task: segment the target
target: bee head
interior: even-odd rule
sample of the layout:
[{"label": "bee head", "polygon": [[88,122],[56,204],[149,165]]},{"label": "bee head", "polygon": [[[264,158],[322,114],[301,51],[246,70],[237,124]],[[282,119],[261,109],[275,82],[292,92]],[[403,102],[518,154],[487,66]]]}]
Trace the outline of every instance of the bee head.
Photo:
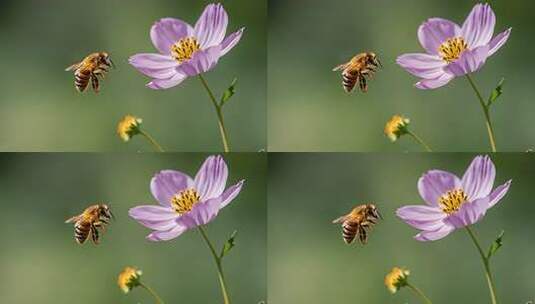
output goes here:
[{"label": "bee head", "polygon": [[367,210],[368,215],[373,216],[373,217],[382,219],[383,218],[381,214],[379,212],[377,207],[373,204],[368,204],[367,207],[368,207]]},{"label": "bee head", "polygon": [[101,204],[100,207],[99,211],[100,215],[110,218],[114,218],[114,216],[112,212],[111,211],[110,207],[106,204]]},{"label": "bee head", "polygon": [[110,55],[106,52],[101,52],[100,54],[100,58],[101,62],[109,66],[116,67],[111,59]]}]

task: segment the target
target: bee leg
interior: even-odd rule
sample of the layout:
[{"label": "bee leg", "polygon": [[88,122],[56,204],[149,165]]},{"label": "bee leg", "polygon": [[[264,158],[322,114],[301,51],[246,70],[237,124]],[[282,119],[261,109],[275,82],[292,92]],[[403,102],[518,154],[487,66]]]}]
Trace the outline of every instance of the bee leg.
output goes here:
[{"label": "bee leg", "polygon": [[361,227],[358,232],[359,236],[359,240],[361,244],[365,245],[367,242],[367,232],[365,228],[366,227]]},{"label": "bee leg", "polygon": [[359,76],[359,86],[360,90],[364,93],[366,93],[368,88],[367,86],[367,82],[365,77],[361,76],[360,78]]},{"label": "bee leg", "polygon": [[99,91],[99,81],[95,74],[93,74],[92,73],[91,78],[92,87],[95,93],[98,93]]},{"label": "bee leg", "polygon": [[92,223],[90,230],[92,238],[93,243],[97,245],[99,244],[99,233],[97,227],[93,224]]}]

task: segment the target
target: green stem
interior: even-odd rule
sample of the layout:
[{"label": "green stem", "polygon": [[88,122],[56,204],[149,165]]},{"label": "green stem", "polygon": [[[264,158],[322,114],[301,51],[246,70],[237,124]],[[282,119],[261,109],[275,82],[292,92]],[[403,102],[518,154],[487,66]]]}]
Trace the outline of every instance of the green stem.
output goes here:
[{"label": "green stem", "polygon": [[164,304],[164,302],[162,300],[154,290],[148,286],[142,283],[139,283],[142,288],[143,288],[154,297],[157,304]]},{"label": "green stem", "polygon": [[490,269],[489,260],[485,254],[476,237],[474,233],[468,226],[465,227],[476,247],[481,257],[485,270],[485,274],[487,281],[490,293],[492,304],[496,304],[498,303],[496,294],[496,290],[491,271]]},{"label": "green stem", "polygon": [[407,287],[408,287],[419,297],[420,297],[423,303],[432,304],[432,301],[418,288],[409,283],[407,283]]},{"label": "green stem", "polygon": [[157,142],[152,136],[145,131],[141,129],[139,129],[140,134],[141,134],[155,147],[157,151],[161,152],[165,152],[164,150]]},{"label": "green stem", "polygon": [[432,150],[421,138],[411,131],[408,131],[407,129],[407,134],[408,134],[417,142],[424,147],[424,149],[428,152],[432,152]]},{"label": "green stem", "polygon": [[224,275],[222,267],[222,263],[221,259],[216,252],[215,248],[210,241],[203,227],[202,226],[198,226],[198,228],[202,236],[210,250],[211,254],[212,254],[217,267],[219,281],[224,301],[224,304],[231,304],[230,299],[226,284]]},{"label": "green stem", "polygon": [[469,74],[467,74],[466,77],[477,96],[485,116],[488,135],[492,151],[493,152],[497,152],[495,137],[493,128],[490,117],[489,108],[489,107],[485,102],[480,92],[477,88],[473,80]]},{"label": "green stem", "polygon": [[217,114],[220,133],[220,137],[221,136],[224,149],[224,152],[230,152],[230,148],[228,138],[227,132],[225,127],[222,109],[221,105],[217,102],[215,97],[208,85],[202,74],[199,74],[199,79],[200,79],[210,98],[215,108]]}]

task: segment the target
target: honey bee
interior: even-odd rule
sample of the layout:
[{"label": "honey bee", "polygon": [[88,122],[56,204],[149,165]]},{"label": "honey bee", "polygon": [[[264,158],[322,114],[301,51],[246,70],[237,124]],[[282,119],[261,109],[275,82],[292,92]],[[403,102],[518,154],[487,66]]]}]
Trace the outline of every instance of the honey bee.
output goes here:
[{"label": "honey bee", "polygon": [[364,93],[368,91],[367,78],[372,78],[378,67],[382,67],[382,65],[375,53],[371,52],[364,52],[366,53],[361,53],[355,56],[348,62],[340,65],[334,68],[333,71],[337,71],[342,70],[343,86],[346,92],[350,93],[354,88],[358,82],[360,90]]},{"label": "honey bee", "polygon": [[103,79],[105,75],[109,70],[110,67],[114,67],[114,64],[107,52],[97,52],[91,54],[86,57],[80,62],[67,67],[65,71],[74,71],[75,79],[75,85],[76,89],[80,92],[84,92],[90,81],[94,92],[99,93],[99,76]]},{"label": "honey bee", "polygon": [[333,223],[342,223],[344,241],[348,244],[352,243],[358,234],[359,242],[364,245],[367,243],[369,230],[376,224],[378,219],[382,219],[382,217],[375,205],[371,204],[365,204],[353,208],[351,212],[334,220]]},{"label": "honey bee", "polygon": [[81,214],[68,219],[64,223],[74,223],[75,233],[75,239],[77,243],[82,244],[86,241],[90,234],[94,244],[99,244],[99,228],[102,228],[105,232],[105,226],[109,224],[109,220],[114,217],[108,205],[104,204],[97,204],[89,207],[84,210]]}]

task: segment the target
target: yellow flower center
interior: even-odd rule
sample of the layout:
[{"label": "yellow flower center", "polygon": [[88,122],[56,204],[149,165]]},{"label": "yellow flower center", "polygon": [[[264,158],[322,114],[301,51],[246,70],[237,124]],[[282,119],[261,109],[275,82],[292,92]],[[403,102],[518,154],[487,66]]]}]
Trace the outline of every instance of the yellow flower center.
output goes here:
[{"label": "yellow flower center", "polygon": [[177,42],[171,46],[171,53],[173,57],[180,63],[181,63],[192,58],[193,54],[200,49],[200,45],[196,38],[192,37],[187,37],[181,39]]},{"label": "yellow flower center", "polygon": [[461,55],[468,47],[467,43],[465,41],[462,37],[456,37],[454,38],[450,38],[440,45],[438,52],[442,59],[448,63],[450,63],[458,59]]},{"label": "yellow flower center", "polygon": [[139,132],[139,131],[138,127],[142,124],[142,119],[131,115],[126,115],[118,124],[117,129],[117,133],[124,141],[128,141],[131,137]]},{"label": "yellow flower center", "polygon": [[461,189],[454,189],[456,190],[451,190],[446,193],[439,198],[439,204],[443,211],[448,215],[454,213],[460,209],[462,205],[469,199],[465,192]]},{"label": "yellow flower center", "polygon": [[411,121],[407,118],[403,117],[399,115],[395,115],[386,123],[384,131],[385,135],[393,141],[396,141],[399,136],[403,135],[406,131],[405,127],[406,128],[410,122]]},{"label": "yellow flower center", "polygon": [[394,267],[385,277],[385,285],[390,292],[393,293],[397,292],[400,288],[406,286],[407,284],[407,279],[410,274],[409,270],[398,267]]},{"label": "yellow flower center", "polygon": [[200,196],[195,189],[186,189],[174,195],[171,199],[171,204],[177,213],[182,214],[186,213],[192,210],[193,206],[200,200]]}]

